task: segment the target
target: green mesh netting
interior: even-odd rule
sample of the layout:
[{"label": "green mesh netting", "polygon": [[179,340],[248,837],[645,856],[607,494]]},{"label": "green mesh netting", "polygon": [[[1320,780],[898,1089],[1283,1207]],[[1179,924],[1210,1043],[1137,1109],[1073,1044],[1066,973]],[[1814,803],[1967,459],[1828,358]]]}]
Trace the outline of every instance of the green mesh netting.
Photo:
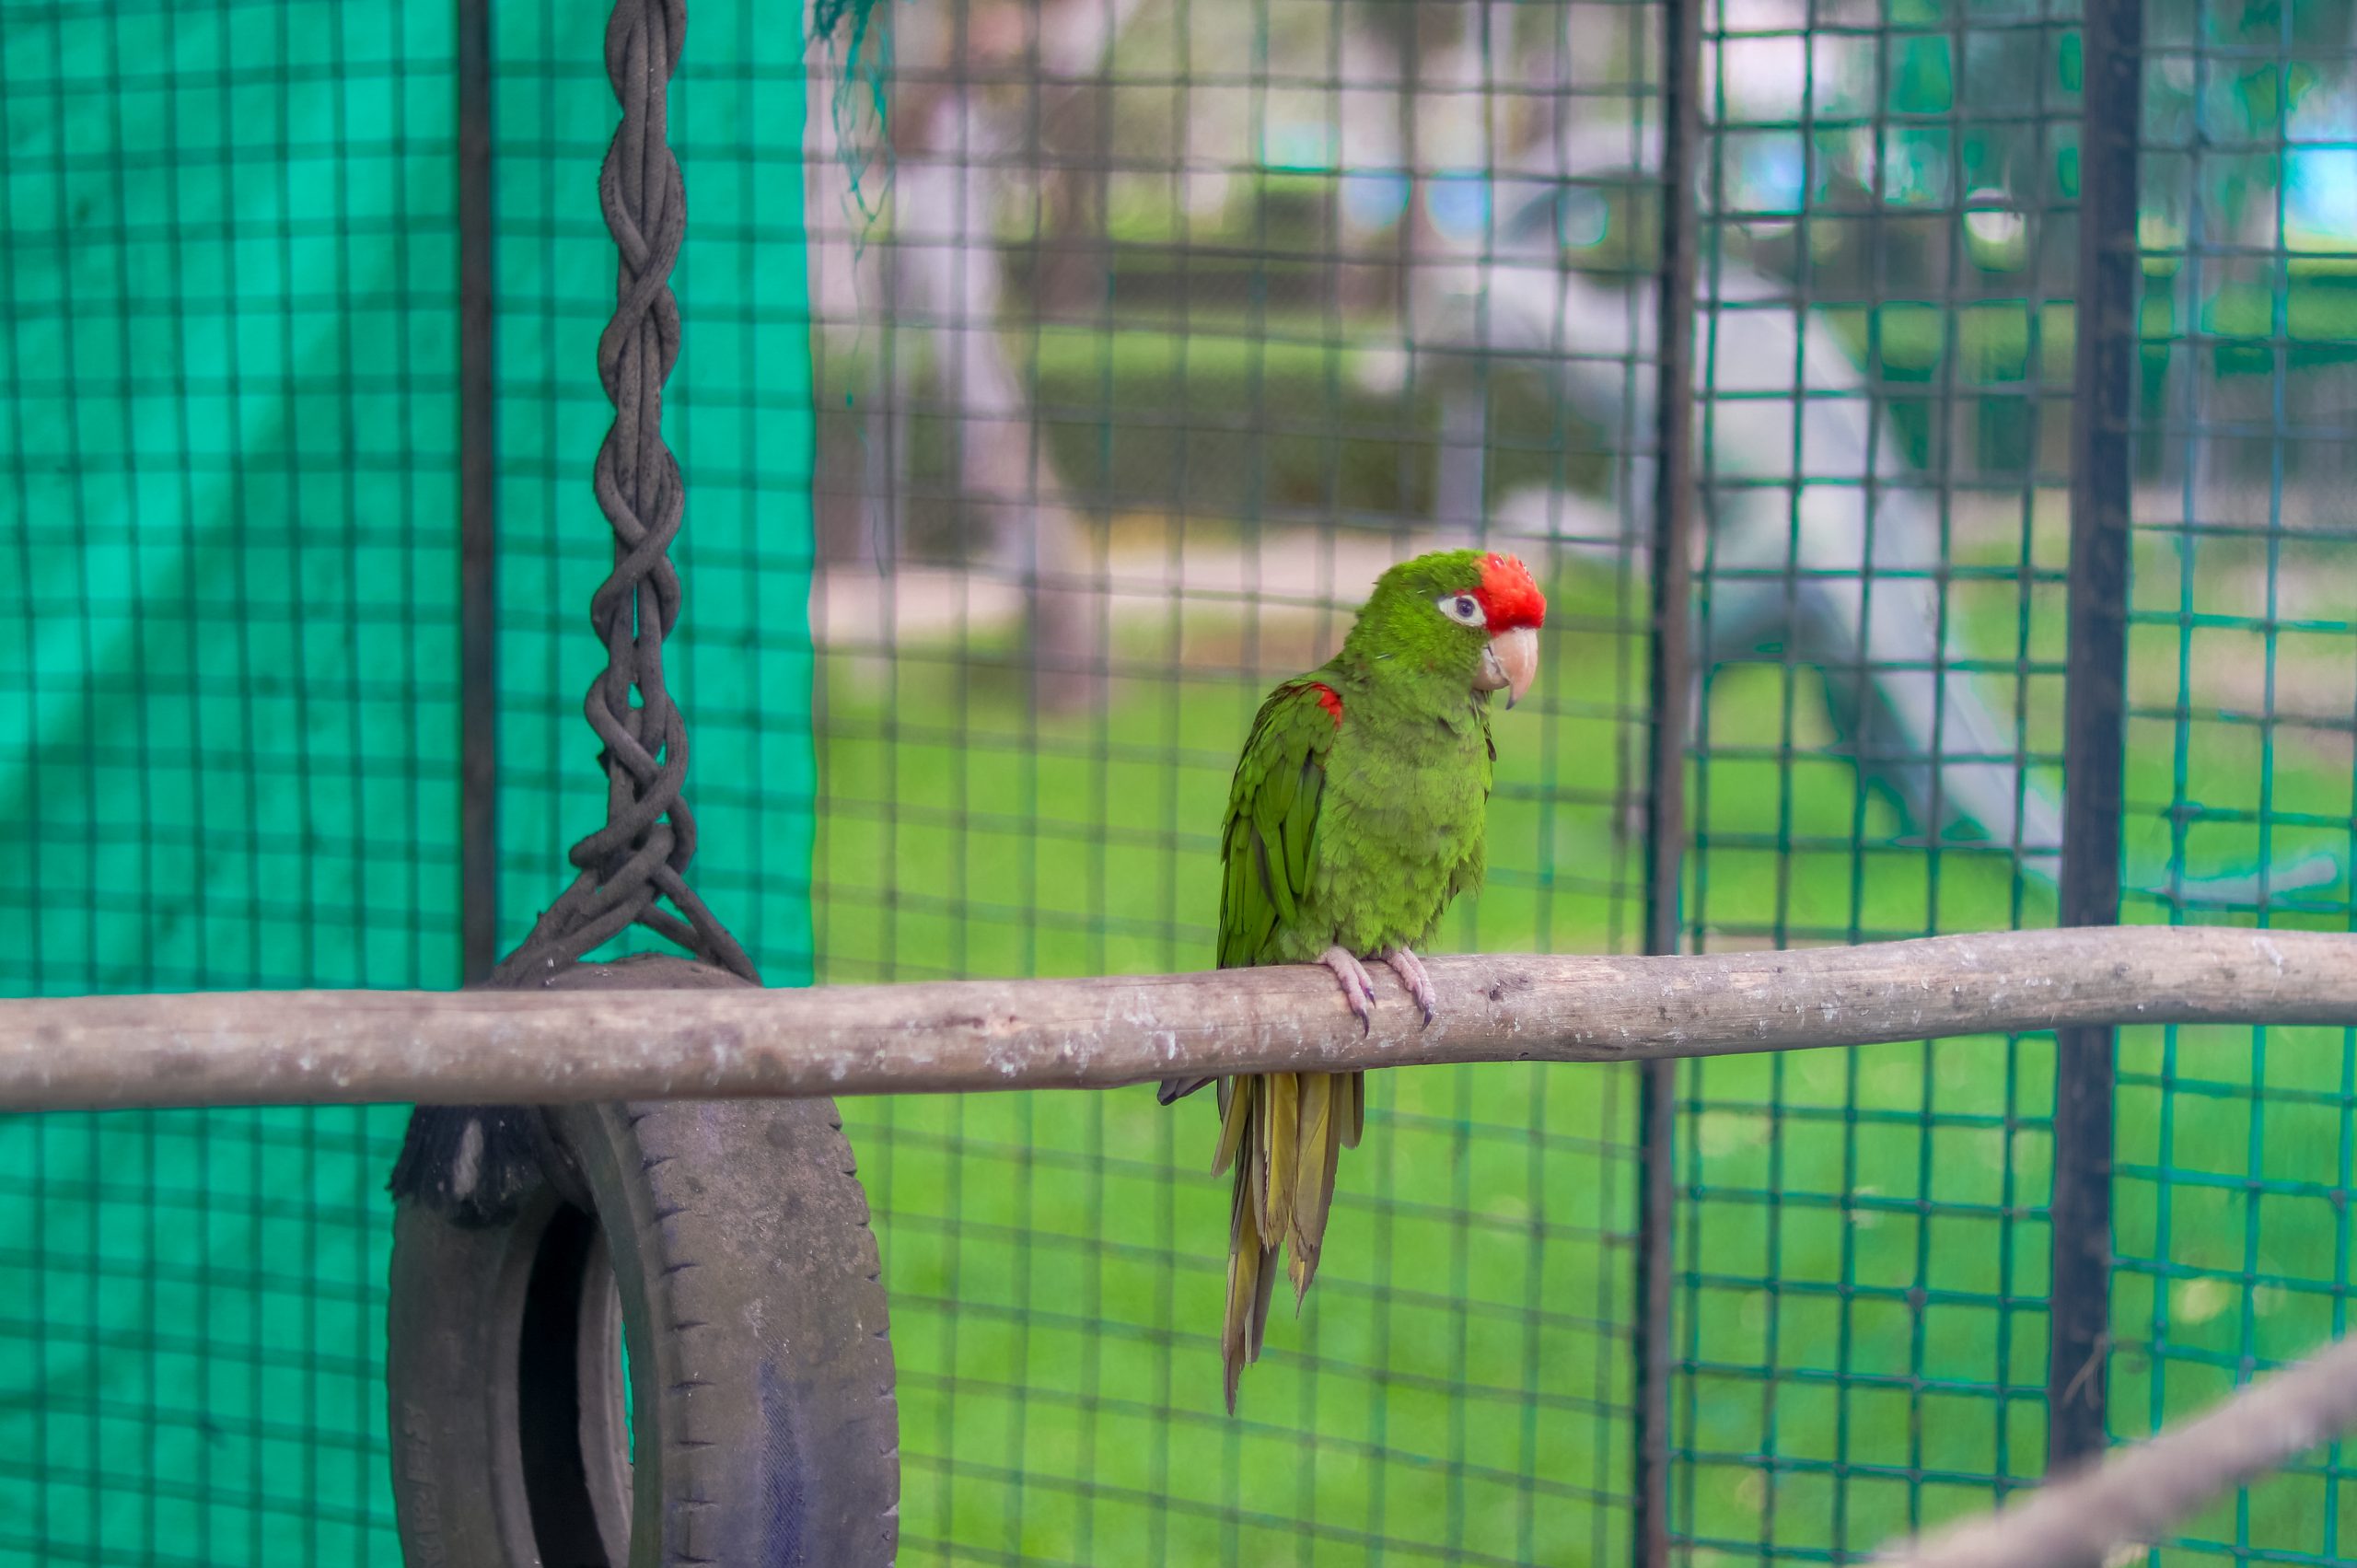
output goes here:
[{"label": "green mesh netting", "polygon": [[[456,354],[453,49],[449,8],[353,3],[7,8],[0,68],[9,149],[0,186],[0,531],[10,563],[0,716],[20,743],[0,770],[17,848],[0,887],[0,986],[14,993],[296,986],[442,987],[457,983]],[[0,1118],[0,1564],[395,1562],[382,1413],[381,1317],[389,1208],[381,1191],[403,1112],[383,1109]],[[778,984],[808,976],[812,757],[807,628],[810,428],[801,215],[800,44],[743,5],[699,4],[673,129],[691,200],[691,239],[677,277],[688,323],[670,419],[691,489],[681,561],[691,585],[671,678],[694,723],[703,888]],[[607,416],[593,355],[614,282],[595,184],[615,110],[600,62],[605,6],[568,1],[494,12],[501,568],[502,929],[512,941],[560,883],[563,850],[603,807],[580,695],[598,660],[585,608],[610,546],[587,479]]]}]

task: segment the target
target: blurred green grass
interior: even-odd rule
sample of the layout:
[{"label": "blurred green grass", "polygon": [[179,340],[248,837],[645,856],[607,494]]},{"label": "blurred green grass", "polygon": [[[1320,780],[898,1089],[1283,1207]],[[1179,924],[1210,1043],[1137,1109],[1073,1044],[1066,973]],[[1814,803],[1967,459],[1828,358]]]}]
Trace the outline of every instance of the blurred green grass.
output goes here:
[{"label": "blurred green grass", "polygon": [[[1233,1423],[1220,1411],[1215,1342],[1226,1199],[1207,1174],[1211,1111],[1157,1109],[1146,1089],[845,1103],[882,1234],[902,1380],[908,1562],[1533,1562],[1613,1561],[1627,1549],[1634,1080],[1622,1069],[1493,1066],[1377,1074],[1366,1144],[1346,1159],[1320,1283],[1297,1323],[1281,1311]],[[1681,1145],[1682,1477],[1698,1562],[1739,1561],[1766,1540],[1807,1555],[1986,1505],[2002,1481],[2034,1478],[2042,1456],[2051,1040],[2028,1036],[1716,1061],[1687,1070]],[[1165,970],[1207,965],[1220,813],[1235,748],[1263,688],[1251,643],[1173,625],[1125,628],[1120,649],[1141,671],[1095,716],[1039,717],[1025,705],[1014,647],[982,639],[830,667],[818,900],[823,981]],[[2350,1051],[2340,1030],[2179,1030],[2123,1034],[2114,1425],[2133,1434],[2214,1398],[2241,1355],[2292,1356],[2324,1336],[2345,1281]],[[1720,673],[1707,768],[1688,906],[1736,925],[1829,926],[1873,937],[2050,923],[2051,897],[1984,846],[1907,840],[1897,812],[1836,755],[1816,676],[1766,663]],[[1633,946],[1643,645],[1608,573],[1559,574],[1540,704],[1501,717],[1491,888],[1453,917],[1445,949],[1624,951]],[[2185,836],[2189,869],[2250,869],[2261,841],[2251,807],[2348,814],[2347,736],[2216,723],[2185,754],[2148,741],[2131,756],[2131,857],[2170,853],[2169,800],[2201,799],[2220,819]],[[2026,730],[2036,749],[2059,738],[2059,584],[1956,596],[1975,650],[2027,648]],[[2319,1551],[2320,1480],[2293,1475],[2254,1492],[2247,1537]],[[2347,638],[2274,652],[2279,684],[2339,668]],[[2165,545],[2143,542],[2139,582],[2174,597]],[[2200,679],[2249,679],[2247,648]],[[2015,701],[2011,675],[1985,682],[2001,713]]]}]

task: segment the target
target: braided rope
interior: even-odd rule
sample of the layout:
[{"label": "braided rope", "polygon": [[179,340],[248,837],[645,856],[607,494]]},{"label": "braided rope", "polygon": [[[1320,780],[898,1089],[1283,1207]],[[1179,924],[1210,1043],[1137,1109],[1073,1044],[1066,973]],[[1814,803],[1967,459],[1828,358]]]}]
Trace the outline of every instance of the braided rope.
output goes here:
[{"label": "braided rope", "polygon": [[600,203],[619,252],[618,305],[598,343],[598,371],[616,414],[595,461],[594,493],[615,535],[614,568],[591,598],[590,622],[607,649],[608,663],[586,692],[586,715],[601,741],[609,782],[608,819],[569,852],[577,877],[498,971],[510,983],[575,960],[636,923],[711,962],[757,982],[750,958],[684,880],[696,843],[695,821],[681,794],[689,756],[684,718],[665,687],[662,644],[679,615],[680,582],[668,552],[681,525],[684,494],[681,471],[661,432],[661,389],[679,354],[680,316],[668,281],[684,233],[684,193],[679,165],[668,144],[668,83],[679,60],[685,23],[684,0],[617,0],[605,37],[606,68],[623,113],[599,174]]}]

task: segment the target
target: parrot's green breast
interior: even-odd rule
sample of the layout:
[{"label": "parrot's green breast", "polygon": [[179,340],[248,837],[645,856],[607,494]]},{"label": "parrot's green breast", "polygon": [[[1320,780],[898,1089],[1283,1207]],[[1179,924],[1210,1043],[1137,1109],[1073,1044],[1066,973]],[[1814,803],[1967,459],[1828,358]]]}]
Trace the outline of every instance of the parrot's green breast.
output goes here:
[{"label": "parrot's green breast", "polygon": [[1300,938],[1311,950],[1287,957],[1310,959],[1335,942],[1362,957],[1397,947],[1421,947],[1431,941],[1447,904],[1457,892],[1479,885],[1482,871],[1486,810],[1492,773],[1488,715],[1481,700],[1470,697],[1456,714],[1419,716],[1382,713],[1375,700],[1363,692],[1354,705],[1349,699],[1329,764],[1321,835]]},{"label": "parrot's green breast", "polygon": [[1275,691],[1262,710],[1237,771],[1224,847],[1228,862],[1223,901],[1220,963],[1225,967],[1312,961],[1336,944],[1363,958],[1430,941],[1451,898],[1480,884],[1493,761],[1486,698],[1469,691],[1434,703],[1430,687],[1402,692],[1339,661]]}]

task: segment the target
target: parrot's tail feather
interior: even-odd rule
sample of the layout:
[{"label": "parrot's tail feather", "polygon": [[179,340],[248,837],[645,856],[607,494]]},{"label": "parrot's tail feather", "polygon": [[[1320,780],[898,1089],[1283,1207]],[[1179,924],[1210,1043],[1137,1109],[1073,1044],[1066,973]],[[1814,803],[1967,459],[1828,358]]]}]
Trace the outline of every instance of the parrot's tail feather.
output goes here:
[{"label": "parrot's tail feather", "polygon": [[1235,1190],[1227,1285],[1222,1340],[1225,1398],[1229,1413],[1234,1415],[1242,1365],[1259,1359],[1274,1277],[1272,1250],[1260,1245],[1255,1225],[1256,1203],[1246,1171],[1238,1169]]},{"label": "parrot's tail feather", "polygon": [[[1262,1233],[1261,1217],[1265,1212],[1267,1203],[1265,1193],[1268,1173],[1265,1158],[1251,1144],[1256,1142],[1253,1130],[1248,1122],[1247,1134],[1248,1146],[1242,1164],[1238,1167],[1237,1179],[1248,1209],[1244,1221],[1243,1237],[1256,1241]],[[1258,1120],[1257,1106],[1247,1113]]]},{"label": "parrot's tail feather", "polygon": [[1255,1288],[1251,1305],[1246,1360],[1250,1363],[1259,1360],[1263,1342],[1266,1323],[1271,1302],[1275,1274],[1273,1251],[1262,1251],[1255,1274]]},{"label": "parrot's tail feather", "polygon": [[1276,1253],[1283,1246],[1297,1313],[1318,1270],[1341,1148],[1354,1144],[1364,1121],[1364,1074],[1250,1074],[1221,1083],[1224,1116],[1214,1174],[1236,1164],[1226,1298],[1222,1349],[1230,1413],[1242,1365],[1258,1359],[1278,1271]]},{"label": "parrot's tail feather", "polygon": [[1301,1111],[1300,1075],[1289,1073],[1267,1074],[1257,1080],[1263,1086],[1268,1167],[1262,1235],[1263,1246],[1277,1246],[1291,1226],[1301,1161]]},{"label": "parrot's tail feather", "polygon": [[[1303,1261],[1296,1285],[1296,1314],[1314,1277],[1322,1253],[1323,1233],[1329,1210],[1345,1129],[1337,1121],[1323,1135],[1322,1170],[1319,1174],[1316,1225],[1305,1228],[1296,1245]],[[1361,1074],[1339,1074],[1331,1091],[1334,1098],[1361,1092],[1357,1087]]]},{"label": "parrot's tail feather", "polygon": [[1211,1173],[1214,1178],[1223,1173],[1246,1146],[1250,1095],[1231,1092],[1228,1080],[1222,1080],[1220,1095],[1221,1134]]},{"label": "parrot's tail feather", "polygon": [[1168,1106],[1214,1082],[1213,1077],[1194,1077],[1196,1078],[1164,1080],[1157,1086],[1157,1100],[1160,1105]]},{"label": "parrot's tail feather", "polygon": [[1315,1073],[1301,1074],[1298,1147],[1300,1156],[1287,1241],[1293,1260],[1289,1272],[1295,1290],[1297,1312],[1314,1272],[1329,1208],[1332,1167],[1328,1150],[1337,1147],[1332,1112],[1334,1074]]},{"label": "parrot's tail feather", "polygon": [[1250,1199],[1245,1173],[1239,1169],[1236,1189],[1222,1338],[1225,1399],[1229,1414],[1234,1415],[1241,1368],[1247,1359],[1247,1313],[1258,1290],[1257,1274],[1262,1266],[1263,1255],[1249,1229],[1248,1208]]}]

